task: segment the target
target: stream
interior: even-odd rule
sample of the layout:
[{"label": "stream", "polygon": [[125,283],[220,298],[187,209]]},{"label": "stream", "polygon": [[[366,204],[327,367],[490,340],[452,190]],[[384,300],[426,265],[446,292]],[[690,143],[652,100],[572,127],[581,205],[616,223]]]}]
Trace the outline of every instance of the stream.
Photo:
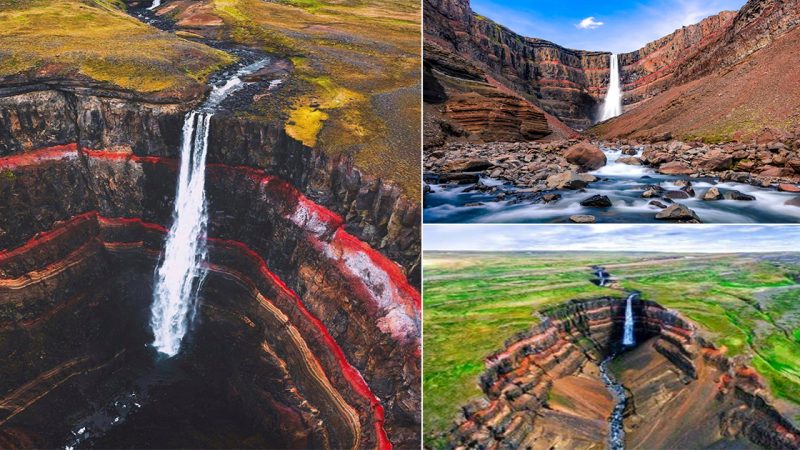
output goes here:
[{"label": "stream", "polygon": [[[426,223],[567,223],[571,215],[593,215],[600,223],[627,223],[660,222],[654,218],[661,208],[648,204],[653,200],[669,203],[661,198],[641,198],[648,185],[657,185],[668,191],[676,191],[680,189],[676,182],[690,180],[696,196],[675,201],[693,210],[703,223],[800,223],[800,207],[784,204],[798,195],[742,183],[724,182],[710,178],[696,178],[658,174],[652,168],[621,163],[618,158],[635,155],[623,155],[620,149],[600,146],[607,158],[607,165],[590,173],[599,178],[584,190],[567,190],[551,191],[562,195],[558,201],[544,204],[536,194],[517,195],[522,190],[502,180],[482,178],[478,185],[431,184],[431,191],[424,196],[424,219]],[[703,201],[701,197],[710,188],[715,186],[723,193],[733,190],[756,197],[754,201],[732,200]],[[607,195],[613,204],[609,208],[583,207],[580,202],[594,195]],[[638,148],[636,156],[641,156],[642,149]]]}]

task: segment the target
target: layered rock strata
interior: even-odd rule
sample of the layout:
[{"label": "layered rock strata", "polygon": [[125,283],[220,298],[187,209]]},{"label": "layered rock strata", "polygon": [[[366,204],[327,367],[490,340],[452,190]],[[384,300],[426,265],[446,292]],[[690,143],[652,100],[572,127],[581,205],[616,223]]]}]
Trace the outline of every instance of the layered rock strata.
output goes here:
[{"label": "layered rock strata", "polygon": [[[256,168],[210,163],[207,170],[207,194],[209,199],[211,248],[208,268],[212,278],[231,287],[247,305],[225,303],[226,296],[205,293],[204,309],[229,308],[230,313],[242,317],[236,306],[253,313],[240,320],[267,333],[267,343],[255,352],[288,371],[284,381],[296,386],[297,398],[269,397],[293,414],[283,414],[281,420],[293,420],[296,427],[265,419],[275,429],[292,429],[299,446],[345,448],[412,446],[418,441],[419,407],[419,293],[408,282],[402,268],[344,229],[344,218],[309,199],[284,179]],[[109,258],[145,258],[151,268],[159,254],[170,217],[178,160],[169,158],[136,155],[130,151],[90,150],[70,144],[0,158],[1,188],[4,198],[0,240],[6,250],[0,253],[3,328],[14,334],[26,326],[47,327],[52,317],[96,302],[85,288],[111,274],[104,262]],[[24,371],[11,370],[3,390],[6,399],[19,397],[18,391],[63,364],[72,352],[46,351],[53,360],[37,363]],[[5,418],[10,426],[37,412],[39,402],[35,397],[29,402],[13,401]],[[42,446],[59,444],[44,437],[25,435]],[[135,308],[148,308],[150,299],[143,295],[139,303]],[[265,406],[252,399],[250,408]],[[328,430],[318,435],[313,432],[321,427]],[[44,345],[55,345],[49,336]],[[245,383],[239,389],[254,389]],[[100,358],[90,352],[88,359]]]},{"label": "layered rock strata", "polygon": [[[589,301],[573,301],[541,312],[541,322],[529,330],[507,341],[505,348],[487,359],[487,370],[479,379],[486,398],[463,407],[461,417],[452,430],[449,438],[452,448],[551,448],[555,445],[571,448],[594,448],[603,446],[608,436],[607,421],[614,403],[599,380],[596,364],[619,347],[625,315],[625,303],[622,299],[603,298]],[[714,385],[716,389],[703,399],[690,398],[682,403],[687,410],[702,404],[708,421],[703,423],[706,440],[710,443],[720,439],[742,437],[771,448],[796,448],[800,443],[800,433],[777,413],[752,370],[732,362],[700,337],[695,327],[677,314],[652,302],[633,300],[635,337],[640,346],[635,350],[644,352],[652,359],[664,361],[680,382],[676,385],[659,384],[667,378],[650,378],[628,387],[629,375],[623,371],[622,383],[628,388],[629,400],[626,410],[626,440],[649,443],[648,427],[634,428],[629,422],[650,424],[661,411],[647,402],[645,395],[685,386]],[[582,399],[592,398],[595,411],[582,406]],[[667,428],[681,425],[662,424],[661,435],[668,434]],[[674,441],[661,443],[673,447]]]}]

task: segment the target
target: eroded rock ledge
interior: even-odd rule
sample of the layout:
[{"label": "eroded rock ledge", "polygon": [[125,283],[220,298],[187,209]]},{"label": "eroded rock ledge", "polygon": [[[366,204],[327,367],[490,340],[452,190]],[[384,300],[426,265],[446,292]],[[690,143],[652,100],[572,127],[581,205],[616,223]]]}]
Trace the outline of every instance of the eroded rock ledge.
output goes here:
[{"label": "eroded rock ledge", "polygon": [[[332,156],[305,146],[286,135],[281,122],[251,121],[222,111],[212,118],[208,162],[237,166],[248,166],[268,174],[280,176],[314,200],[341,215],[348,230],[400,265],[414,285],[419,286],[420,231],[419,227],[421,210],[418,202],[407,197],[398,185],[364,174],[355,167],[349,155]],[[77,148],[119,150],[138,156],[178,157],[183,119],[186,112],[195,105],[192,101],[181,103],[158,103],[74,83],[70,86],[48,85],[5,87],[0,90],[0,158],[54,146],[77,144]]]},{"label": "eroded rock ledge", "polygon": [[[539,324],[507,341],[505,348],[487,359],[487,370],[479,379],[486,398],[466,405],[448,438],[453,448],[597,448],[605,445],[608,428],[607,420],[614,402],[598,378],[597,363],[614,349],[621,340],[625,311],[625,299],[601,298],[596,300],[570,302],[541,312]],[[628,391],[629,399],[625,414],[626,438],[630,445],[645,448],[680,447],[681,443],[703,448],[721,440],[745,439],[768,448],[795,449],[800,445],[800,432],[772,406],[772,401],[762,382],[752,369],[730,359],[700,336],[696,328],[677,313],[651,301],[633,300],[636,339],[640,346],[622,355],[620,380]],[[686,419],[657,422],[660,416]]]}]

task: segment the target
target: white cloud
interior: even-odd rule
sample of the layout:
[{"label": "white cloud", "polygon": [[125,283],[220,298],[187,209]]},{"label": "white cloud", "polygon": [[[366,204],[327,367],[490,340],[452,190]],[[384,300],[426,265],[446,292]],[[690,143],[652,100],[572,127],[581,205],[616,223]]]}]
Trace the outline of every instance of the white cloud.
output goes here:
[{"label": "white cloud", "polygon": [[584,19],[578,24],[575,26],[580,29],[595,29],[600,27],[604,25],[604,22],[597,21],[593,16],[591,16]]}]

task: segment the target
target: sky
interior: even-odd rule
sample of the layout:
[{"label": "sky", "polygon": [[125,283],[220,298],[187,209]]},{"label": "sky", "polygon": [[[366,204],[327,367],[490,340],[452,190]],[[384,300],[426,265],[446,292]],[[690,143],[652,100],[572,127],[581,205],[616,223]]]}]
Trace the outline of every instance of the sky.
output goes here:
[{"label": "sky", "polygon": [[619,53],[637,50],[647,43],[664,36],[683,26],[696,23],[706,17],[724,10],[737,10],[745,4],[746,0],[617,0],[600,2],[585,0],[471,0],[472,9],[477,13],[490,18],[524,36],[546,39],[564,47],[583,50],[609,51]]},{"label": "sky", "polygon": [[760,252],[800,251],[800,227],[789,225],[707,225],[677,226],[668,224],[640,225],[545,225],[455,224],[442,225],[430,224],[424,226],[423,247],[425,251],[445,250],[450,251],[631,251],[691,253]]}]

